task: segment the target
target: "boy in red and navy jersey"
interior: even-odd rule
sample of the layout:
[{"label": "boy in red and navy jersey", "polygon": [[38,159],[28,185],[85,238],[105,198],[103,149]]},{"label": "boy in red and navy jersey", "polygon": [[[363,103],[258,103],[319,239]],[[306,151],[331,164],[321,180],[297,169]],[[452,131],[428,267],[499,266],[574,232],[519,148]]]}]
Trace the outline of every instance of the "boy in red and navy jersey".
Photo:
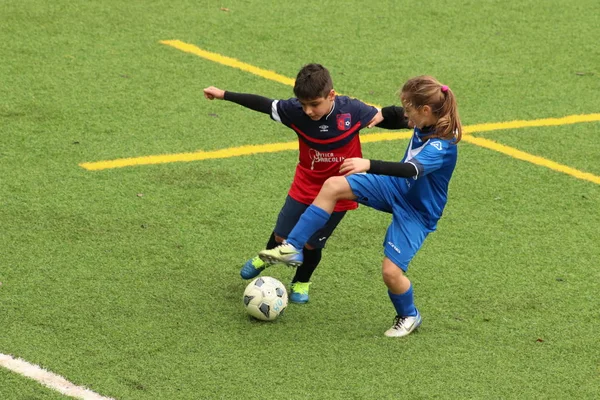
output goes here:
[{"label": "boy in red and navy jersey", "polygon": [[[301,69],[296,78],[294,89],[295,97],[285,100],[276,100],[257,95],[231,92],[212,87],[204,88],[204,94],[207,99],[222,99],[231,101],[256,111],[271,115],[272,119],[283,124],[296,132],[299,142],[299,160],[290,189],[266,248],[270,250],[283,242],[304,211],[313,201],[327,178],[338,175],[342,162],[347,158],[362,157],[359,130],[370,125],[378,113],[377,109],[358,100],[336,95],[330,74],[326,68],[318,64],[307,64]],[[307,303],[311,276],[321,260],[321,253],[328,238],[335,229],[347,211],[357,208],[357,202],[343,200],[336,204],[335,209],[326,225],[310,238],[303,249],[304,260],[292,280],[290,301],[297,303]],[[251,279],[257,276],[270,265],[256,256],[245,263],[240,272],[243,279]]]}]

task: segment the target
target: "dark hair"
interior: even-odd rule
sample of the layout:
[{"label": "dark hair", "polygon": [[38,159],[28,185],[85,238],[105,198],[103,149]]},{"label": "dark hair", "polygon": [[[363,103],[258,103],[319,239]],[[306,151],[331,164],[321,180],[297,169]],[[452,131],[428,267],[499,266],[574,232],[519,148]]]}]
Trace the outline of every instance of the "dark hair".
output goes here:
[{"label": "dark hair", "polygon": [[428,137],[438,137],[444,139],[455,139],[455,143],[460,142],[462,135],[462,127],[458,113],[456,99],[451,89],[447,86],[442,84],[434,78],[430,76],[419,76],[410,79],[403,85],[400,95],[404,100],[415,108],[420,108],[426,105],[430,106],[432,111],[438,118],[435,128],[435,132]]},{"label": "dark hair", "polygon": [[315,63],[304,65],[297,75],[294,87],[294,94],[298,99],[309,100],[321,97],[326,97],[333,88],[332,79],[327,69],[321,65]]}]

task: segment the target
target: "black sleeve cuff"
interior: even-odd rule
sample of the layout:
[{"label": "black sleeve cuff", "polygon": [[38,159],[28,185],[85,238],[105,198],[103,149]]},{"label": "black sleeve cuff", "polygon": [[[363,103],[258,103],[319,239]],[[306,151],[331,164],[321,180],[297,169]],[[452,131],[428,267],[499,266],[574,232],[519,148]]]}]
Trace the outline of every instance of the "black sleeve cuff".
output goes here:
[{"label": "black sleeve cuff", "polygon": [[388,106],[381,109],[384,120],[380,123],[375,126],[386,129],[409,129],[408,120],[404,114],[404,110],[402,107],[392,106]]},{"label": "black sleeve cuff", "polygon": [[253,94],[237,93],[235,92],[225,91],[224,96],[224,100],[230,101],[236,103],[252,110],[268,114],[271,115],[271,110],[272,104],[274,100],[269,98]]},{"label": "black sleeve cuff", "polygon": [[402,177],[407,178],[416,176],[418,174],[417,169],[414,165],[410,163],[398,162],[392,162],[376,160],[370,160],[370,168],[367,172],[370,174],[384,175],[391,176]]}]

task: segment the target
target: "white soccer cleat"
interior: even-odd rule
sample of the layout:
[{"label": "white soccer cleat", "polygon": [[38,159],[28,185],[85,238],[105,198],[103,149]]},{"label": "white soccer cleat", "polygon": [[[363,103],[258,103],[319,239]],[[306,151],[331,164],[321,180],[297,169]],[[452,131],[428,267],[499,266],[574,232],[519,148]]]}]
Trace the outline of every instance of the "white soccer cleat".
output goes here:
[{"label": "white soccer cleat", "polygon": [[390,337],[403,337],[408,335],[415,330],[421,325],[422,319],[420,314],[417,310],[417,316],[410,316],[406,317],[396,316],[393,326],[385,332],[385,336]]},{"label": "white soccer cleat", "polygon": [[298,249],[286,242],[272,249],[263,250],[258,253],[258,257],[263,261],[269,264],[285,264],[291,267],[299,267],[303,262],[303,253],[302,249]]}]

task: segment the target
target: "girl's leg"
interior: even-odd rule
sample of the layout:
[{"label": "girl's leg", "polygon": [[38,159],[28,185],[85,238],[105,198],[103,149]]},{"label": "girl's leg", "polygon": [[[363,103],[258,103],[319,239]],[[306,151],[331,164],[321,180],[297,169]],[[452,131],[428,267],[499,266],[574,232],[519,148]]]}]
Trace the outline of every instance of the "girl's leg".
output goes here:
[{"label": "girl's leg", "polygon": [[338,200],[355,200],[356,198],[346,178],[339,176],[327,178],[319,193],[311,205],[321,208],[331,215]]},{"label": "girl's leg", "polygon": [[401,268],[391,261],[389,258],[385,257],[383,261],[382,267],[382,271],[383,279],[389,291],[393,294],[400,295],[406,293],[410,289],[411,283],[409,279],[405,276]]},{"label": "girl's leg", "polygon": [[388,288],[388,294],[394,306],[397,315],[393,326],[389,330],[385,332],[385,336],[396,337],[400,337],[408,335],[418,327],[421,323],[421,317],[414,304],[414,299],[412,285],[410,281],[404,274],[401,268],[394,263],[389,258],[385,257],[382,266],[382,274],[385,283]]},{"label": "girl's leg", "polygon": [[334,210],[337,201],[342,199],[353,200],[357,199],[345,177],[337,176],[327,179],[314,201],[304,212],[297,223],[288,236],[286,243],[271,250],[264,250],[259,253],[259,257],[264,261],[271,263],[282,263],[296,267],[303,263],[303,257],[302,250],[308,241],[314,234],[325,226]]},{"label": "girl's leg", "polygon": [[338,200],[352,200],[356,199],[348,182],[345,177],[338,176],[327,179],[314,201],[305,211],[296,225],[288,235],[287,242],[298,249],[302,249],[311,236],[326,224],[334,210],[336,204]]}]

